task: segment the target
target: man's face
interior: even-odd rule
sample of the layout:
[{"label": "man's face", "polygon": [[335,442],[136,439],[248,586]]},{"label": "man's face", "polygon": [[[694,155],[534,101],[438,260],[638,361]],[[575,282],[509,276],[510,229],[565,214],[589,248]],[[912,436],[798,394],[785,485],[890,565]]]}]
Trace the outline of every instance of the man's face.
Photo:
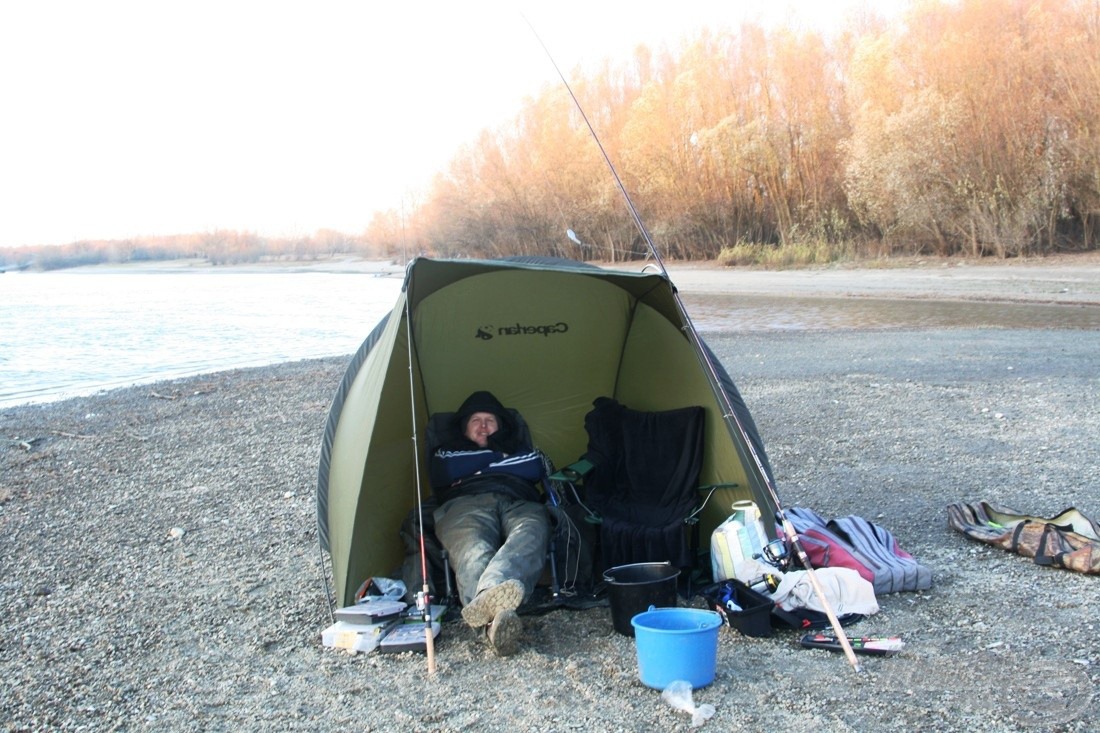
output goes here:
[{"label": "man's face", "polygon": [[465,436],[482,448],[488,447],[488,437],[499,430],[498,418],[492,413],[486,412],[476,412],[469,417],[466,423]]}]

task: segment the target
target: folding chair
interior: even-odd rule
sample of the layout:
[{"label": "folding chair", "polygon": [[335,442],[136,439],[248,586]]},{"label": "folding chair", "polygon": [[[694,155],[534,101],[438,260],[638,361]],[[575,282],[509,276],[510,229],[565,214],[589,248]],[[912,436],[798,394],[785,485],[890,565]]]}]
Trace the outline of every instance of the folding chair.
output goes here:
[{"label": "folding chair", "polygon": [[598,516],[600,562],[602,569],[639,562],[667,562],[690,573],[696,562],[698,546],[697,514],[700,507],[700,491],[716,487],[699,487],[704,441],[704,408],[697,406],[650,412],[633,410],[608,397],[599,397],[585,419],[589,447],[581,460],[558,472],[553,478],[578,481],[583,485],[587,505]]},{"label": "folding chair", "polygon": [[[455,412],[440,412],[430,415],[425,435],[427,455],[431,456],[441,446],[451,442],[460,436],[454,420]],[[558,500],[549,481],[544,481],[542,485],[552,529],[550,542],[547,552],[547,566],[551,575],[551,594],[556,598],[559,592],[559,581],[556,570],[556,554],[559,531],[559,518],[556,512]],[[438,596],[445,587],[449,605],[457,606],[457,590],[453,575],[443,550],[445,568],[442,572],[430,573],[439,576],[431,580],[432,592]],[[516,409],[506,408],[516,435],[523,444],[532,445],[532,437],[526,421]],[[439,540],[434,537],[434,523],[429,515],[438,505],[435,498],[424,500],[426,515],[424,522],[429,548],[433,543],[442,550]],[[415,557],[407,563],[409,576],[418,575],[419,571]],[[549,471],[554,469],[548,458],[538,450]],[[430,572],[436,568],[429,567]]]}]

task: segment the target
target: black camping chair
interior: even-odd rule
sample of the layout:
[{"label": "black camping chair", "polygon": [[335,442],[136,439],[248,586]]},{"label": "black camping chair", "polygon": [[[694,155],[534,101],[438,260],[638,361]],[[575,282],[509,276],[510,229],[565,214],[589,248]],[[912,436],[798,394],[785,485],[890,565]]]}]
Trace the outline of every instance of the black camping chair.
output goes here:
[{"label": "black camping chair", "polygon": [[589,447],[581,460],[551,477],[582,482],[587,505],[597,516],[602,569],[641,562],[667,562],[686,571],[689,590],[698,551],[698,520],[702,491],[712,495],[715,486],[698,486],[703,458],[705,410],[699,405],[664,411],[646,412],[631,409],[608,397],[599,397],[585,419]]}]

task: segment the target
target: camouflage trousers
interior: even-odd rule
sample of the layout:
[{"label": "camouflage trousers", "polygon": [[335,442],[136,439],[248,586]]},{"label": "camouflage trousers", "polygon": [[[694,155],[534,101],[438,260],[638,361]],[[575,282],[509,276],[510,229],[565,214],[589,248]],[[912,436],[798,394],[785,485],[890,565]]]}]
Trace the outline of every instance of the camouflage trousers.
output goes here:
[{"label": "camouflage trousers", "polygon": [[435,533],[448,553],[462,604],[466,605],[480,592],[510,579],[521,580],[525,589],[525,598],[529,598],[545,567],[550,531],[549,517],[545,506],[541,503],[519,500],[497,492],[458,497],[448,501],[434,512]]}]

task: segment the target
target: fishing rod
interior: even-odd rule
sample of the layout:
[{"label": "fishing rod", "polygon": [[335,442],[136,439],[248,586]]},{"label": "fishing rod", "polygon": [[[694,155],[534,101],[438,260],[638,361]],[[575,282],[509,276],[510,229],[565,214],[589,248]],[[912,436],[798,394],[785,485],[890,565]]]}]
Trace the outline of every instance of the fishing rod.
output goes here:
[{"label": "fishing rod", "polygon": [[419,536],[419,548],[423,583],[421,591],[416,595],[417,609],[422,612],[425,625],[425,637],[428,673],[433,676],[436,670],[433,623],[427,557],[424,535],[423,508],[421,493],[421,481],[415,399],[414,371],[412,357],[413,342],[411,324],[412,320],[410,298],[406,297],[405,312],[411,413],[413,458],[415,477],[416,502]]},{"label": "fishing rod", "polygon": [[[726,391],[722,389],[720,376],[677,291],[674,286],[671,291],[679,313],[685,324],[684,329],[710,376],[712,389],[723,406],[727,423],[732,420],[756,466],[770,497],[776,508],[776,513],[789,544],[803,566],[841,647],[855,672],[860,673],[862,668],[835,612],[832,607],[792,524],[785,513],[772,480],[752,442]],[[547,47],[531,23],[524,18],[568,92],[594,140],[622,195],[633,220],[645,242],[662,276],[671,283],[671,279],[656,247],[615,167],[588,117],[566,78]]]},{"label": "fishing rod", "polygon": [[[621,255],[625,258],[630,258],[643,253],[648,260],[649,252],[640,253],[636,250],[613,246],[612,244],[604,245],[594,245],[581,240],[576,234],[573,229],[567,229],[567,236],[573,244],[594,254],[596,250],[609,252],[613,255]],[[594,255],[591,259],[597,259]]]}]

